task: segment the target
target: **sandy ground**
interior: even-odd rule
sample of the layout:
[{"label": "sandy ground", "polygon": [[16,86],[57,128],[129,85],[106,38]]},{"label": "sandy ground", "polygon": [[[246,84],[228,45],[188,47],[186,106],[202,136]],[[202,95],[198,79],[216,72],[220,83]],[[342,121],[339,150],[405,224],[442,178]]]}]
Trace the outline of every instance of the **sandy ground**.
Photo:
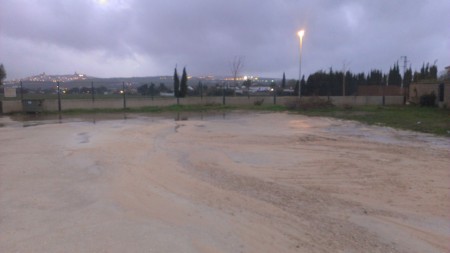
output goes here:
[{"label": "sandy ground", "polygon": [[352,122],[277,113],[261,113],[182,121],[160,118],[136,117],[132,119],[40,125],[28,127],[4,117],[0,119],[0,200],[0,252],[258,252],[450,252],[450,139],[379,127],[371,127]]}]

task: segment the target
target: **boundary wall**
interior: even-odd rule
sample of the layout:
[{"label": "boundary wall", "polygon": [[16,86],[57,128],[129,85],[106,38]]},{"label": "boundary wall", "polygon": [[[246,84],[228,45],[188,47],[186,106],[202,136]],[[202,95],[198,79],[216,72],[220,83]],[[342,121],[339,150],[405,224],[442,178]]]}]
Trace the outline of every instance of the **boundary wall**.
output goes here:
[{"label": "boundary wall", "polygon": [[[89,99],[61,99],[61,110],[84,109],[112,109],[137,108],[155,106],[168,106],[177,104],[177,98],[125,98],[127,99],[119,98],[115,99],[97,99],[93,101]],[[281,97],[267,96],[239,97],[225,97],[216,96],[212,97],[195,97],[179,98],[179,105],[211,105],[215,104],[238,105],[253,105],[256,103],[284,105],[298,101],[298,97],[292,96],[279,96]],[[301,97],[301,100],[307,101],[310,99],[315,99],[319,98],[323,100],[328,101],[337,106],[344,105],[402,105],[404,101],[404,96],[398,96],[332,96],[328,97]],[[7,113],[22,112],[24,108],[21,100],[2,100],[1,103],[1,113]],[[58,99],[45,99],[42,103],[42,111],[58,111]]]}]

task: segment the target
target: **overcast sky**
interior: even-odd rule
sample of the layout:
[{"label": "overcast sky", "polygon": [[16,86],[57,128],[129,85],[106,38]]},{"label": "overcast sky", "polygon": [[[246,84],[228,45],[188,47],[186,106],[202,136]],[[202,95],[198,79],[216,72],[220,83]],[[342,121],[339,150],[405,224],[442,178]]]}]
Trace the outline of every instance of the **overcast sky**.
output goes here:
[{"label": "overcast sky", "polygon": [[387,70],[402,56],[407,56],[412,69],[420,69],[423,62],[437,62],[439,71],[450,64],[450,0],[444,0],[225,0],[0,0],[0,63],[4,64],[9,79],[21,78],[45,72],[49,74],[71,74],[77,72],[99,77],[116,77],[172,75],[176,63],[180,69],[185,66],[189,75],[231,75],[230,65],[235,56],[245,56],[242,74],[280,78],[285,71],[288,78],[298,78],[299,68],[299,39],[296,33],[300,29],[305,29],[302,57],[302,73],[307,75],[319,70],[335,69],[342,70],[344,63],[351,72],[367,72],[373,69]]}]

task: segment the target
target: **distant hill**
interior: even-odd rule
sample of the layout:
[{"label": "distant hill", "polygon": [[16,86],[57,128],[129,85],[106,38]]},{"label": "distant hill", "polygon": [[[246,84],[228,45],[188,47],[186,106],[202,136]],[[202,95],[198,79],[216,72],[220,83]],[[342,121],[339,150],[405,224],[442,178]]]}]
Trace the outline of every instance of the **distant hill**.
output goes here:
[{"label": "distant hill", "polygon": [[[152,83],[156,85],[164,84],[170,88],[174,80],[172,76],[160,76],[138,77],[120,77],[100,78],[78,73],[63,75],[47,75],[44,71],[44,73],[37,75],[24,78],[20,80],[14,80],[6,81],[4,86],[15,87],[19,87],[21,81],[24,88],[35,89],[39,88],[42,89],[48,89],[56,86],[59,81],[60,86],[65,88],[82,87],[90,87],[93,82],[95,87],[104,86],[109,88],[122,86],[124,84],[137,87],[146,84],[150,84]],[[190,77],[188,82],[190,86],[197,86],[201,81],[203,85],[214,85],[233,82],[232,77],[214,76],[206,76],[196,77]],[[254,78],[252,82],[255,83],[262,83],[269,84],[275,82],[279,82],[281,78]],[[244,77],[240,77],[238,82],[242,83]]]}]

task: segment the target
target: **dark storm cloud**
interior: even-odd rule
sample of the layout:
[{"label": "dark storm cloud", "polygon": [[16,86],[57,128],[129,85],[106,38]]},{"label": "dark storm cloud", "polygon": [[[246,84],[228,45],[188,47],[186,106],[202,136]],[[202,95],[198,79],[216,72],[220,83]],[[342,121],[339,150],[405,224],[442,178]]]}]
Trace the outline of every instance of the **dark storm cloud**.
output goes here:
[{"label": "dark storm cloud", "polygon": [[130,26],[128,16],[132,14],[125,10],[119,11],[119,10],[108,12],[92,4],[93,1],[69,1],[48,0],[44,1],[25,1],[21,4],[17,1],[6,1],[6,8],[7,12],[2,13],[2,24],[5,24],[2,30],[7,36],[24,39],[36,42],[42,42],[79,50],[105,49],[111,51],[121,54],[121,38],[117,35],[119,31],[128,29],[126,28]]},{"label": "dark storm cloud", "polygon": [[[210,1],[190,1],[189,4],[184,3],[180,6],[172,6],[165,1],[157,2],[144,2],[138,9],[147,11],[138,16],[136,27],[142,27],[132,35],[137,47],[142,51],[161,58],[171,60],[173,65],[176,62],[183,64],[195,65],[199,63],[201,68],[205,68],[211,72],[224,72],[223,65],[228,63],[235,55],[253,56],[255,51],[265,51],[264,48],[271,49],[277,42],[286,39],[277,35],[276,31],[280,29],[275,21],[279,17],[272,11],[277,6],[272,3],[262,3],[255,7],[251,1],[243,1],[239,4],[234,4],[229,2],[217,3]],[[269,52],[261,52],[263,57]],[[291,35],[295,34],[291,30]]]},{"label": "dark storm cloud", "polygon": [[[209,1],[205,0],[175,1],[111,0],[107,1],[91,0],[66,1],[54,0],[2,0],[0,40],[0,46],[11,49],[0,53],[0,60],[15,73],[20,76],[34,74],[20,66],[20,61],[28,60],[28,66],[35,62],[43,71],[52,72],[52,68],[71,73],[74,69],[84,69],[92,75],[147,75],[170,74],[175,64],[188,67],[190,74],[230,74],[229,65],[235,55],[245,56],[244,73],[249,74],[281,76],[284,71],[293,78],[298,75],[299,42],[295,32],[302,27],[306,29],[303,47],[303,72],[308,74],[317,70],[331,68],[340,69],[346,61],[352,71],[368,71],[373,68],[386,70],[403,55],[408,56],[414,68],[420,68],[422,62],[433,62],[436,58],[440,67],[448,65],[449,44],[448,25],[450,19],[445,11],[450,9],[450,4],[447,0],[427,1],[420,0],[412,1],[335,1],[331,0],[313,1],[281,0],[263,1],[249,0]],[[42,57],[53,60],[53,64],[42,61]],[[28,51],[29,55],[20,55],[20,51]],[[69,62],[56,64],[57,61]],[[24,49],[13,49],[20,46]]]}]

